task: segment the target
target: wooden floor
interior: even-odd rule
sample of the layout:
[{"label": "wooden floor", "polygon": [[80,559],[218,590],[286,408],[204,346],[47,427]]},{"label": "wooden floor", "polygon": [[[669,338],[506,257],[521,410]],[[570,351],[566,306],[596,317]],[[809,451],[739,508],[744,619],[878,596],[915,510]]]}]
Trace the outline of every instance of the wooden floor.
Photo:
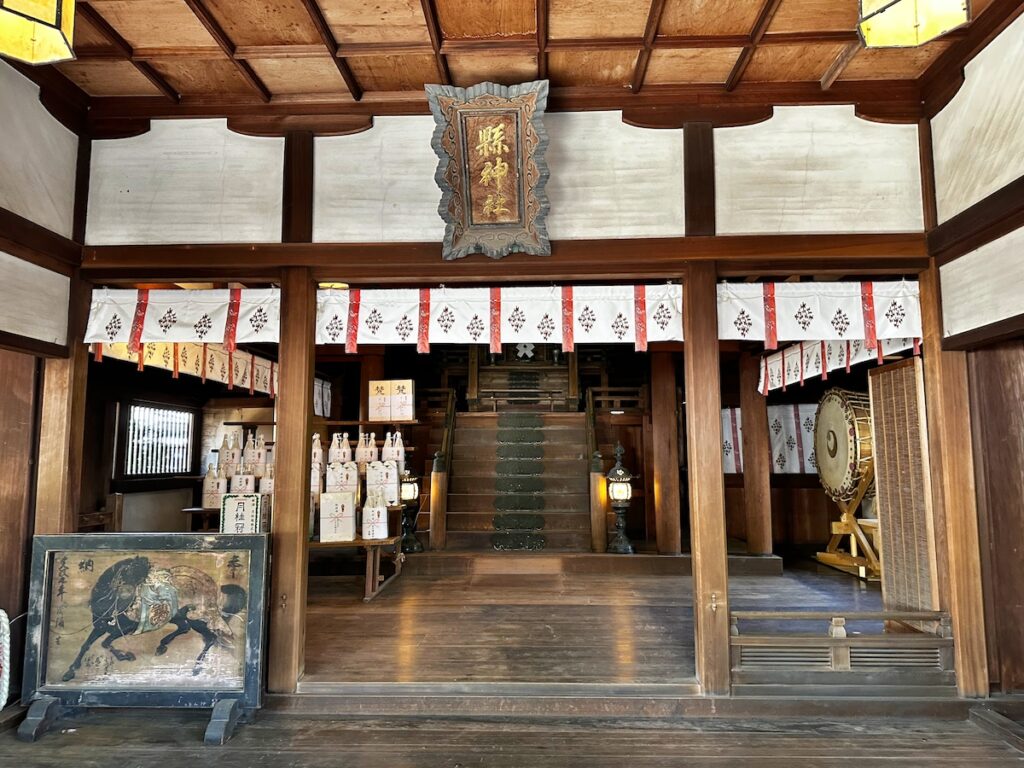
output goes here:
[{"label": "wooden floor", "polygon": [[204,747],[201,742],[205,721],[202,713],[165,712],[158,717],[146,713],[95,712],[70,722],[33,745],[15,741],[12,730],[0,734],[0,765],[57,768],[95,768],[149,766],[168,768],[207,766],[222,768],[333,768],[355,766],[362,768],[524,768],[619,768],[631,764],[662,768],[694,768],[755,765],[759,768],[821,768],[829,766],[906,766],[994,768],[1024,765],[1024,756],[969,722],[908,719],[800,719],[592,720],[515,721],[478,719],[314,719],[265,715],[242,727],[224,747]]},{"label": "wooden floor", "polygon": [[[504,682],[525,683],[688,683],[694,679],[694,638],[691,578],[677,575],[480,573],[475,575],[403,576],[370,604],[361,603],[362,583],[358,577],[312,577],[307,616],[306,672],[300,683],[300,693],[325,693],[336,683]],[[880,610],[879,589],[830,569],[811,566],[789,570],[781,577],[731,577],[730,594],[733,608]]]}]

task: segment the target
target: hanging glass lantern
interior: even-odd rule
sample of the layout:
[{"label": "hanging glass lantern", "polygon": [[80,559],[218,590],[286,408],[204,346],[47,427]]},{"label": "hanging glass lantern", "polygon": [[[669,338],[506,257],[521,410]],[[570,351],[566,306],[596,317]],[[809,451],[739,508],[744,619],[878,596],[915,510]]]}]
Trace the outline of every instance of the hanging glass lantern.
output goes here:
[{"label": "hanging glass lantern", "polygon": [[75,0],[0,0],[0,54],[33,65],[66,61],[74,58],[72,47]]},{"label": "hanging glass lantern", "polygon": [[902,47],[920,46],[969,22],[971,17],[970,0],[860,0],[859,31],[865,46],[869,48]]}]

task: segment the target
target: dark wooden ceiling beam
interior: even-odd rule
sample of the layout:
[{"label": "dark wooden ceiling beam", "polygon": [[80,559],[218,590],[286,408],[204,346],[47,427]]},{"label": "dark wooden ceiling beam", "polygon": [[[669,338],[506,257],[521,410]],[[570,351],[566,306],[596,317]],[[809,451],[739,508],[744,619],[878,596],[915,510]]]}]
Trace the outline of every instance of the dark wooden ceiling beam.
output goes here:
[{"label": "dark wooden ceiling beam", "polygon": [[236,47],[202,0],[185,0],[186,4],[211,35],[245,81],[259,96],[262,102],[268,102],[272,99],[270,92],[246,61],[242,61],[235,58]]},{"label": "dark wooden ceiling beam", "polygon": [[549,14],[549,0],[536,0],[537,53],[538,71],[538,79],[544,79],[548,78],[548,56]]},{"label": "dark wooden ceiling beam", "polygon": [[451,284],[471,282],[514,283],[525,279],[594,280],[615,277],[642,279],[679,275],[688,262],[712,260],[719,262],[723,274],[911,274],[928,266],[927,246],[923,233],[878,235],[856,233],[828,235],[780,235],[553,241],[551,257],[539,258],[517,253],[504,258],[498,271],[493,261],[481,255],[444,263],[438,242],[396,243],[279,243],[236,245],[89,246],[83,250],[82,274],[89,280],[112,283],[153,279],[248,279],[273,277],[284,266],[302,266],[314,269],[318,278],[344,280],[353,284]]},{"label": "dark wooden ceiling beam", "polygon": [[634,93],[640,91],[643,86],[652,51],[665,5],[665,0],[652,0],[648,13],[643,40],[643,46],[639,51],[631,83],[631,89]]},{"label": "dark wooden ceiling beam", "polygon": [[316,0],[302,0],[303,5],[306,9],[308,15],[345,83],[353,99],[357,101],[361,100],[363,96],[363,90],[345,59],[339,55],[339,46]]},{"label": "dark wooden ceiling beam", "polygon": [[828,90],[837,81],[850,63],[862,49],[860,42],[851,42],[839,53],[824,74],[820,82],[822,90]]},{"label": "dark wooden ceiling beam", "polygon": [[776,12],[781,4],[781,0],[765,0],[753,27],[748,45],[744,47],[726,82],[726,90],[731,91],[735,89],[742,79],[757,47],[764,37]]},{"label": "dark wooden ceiling beam", "polygon": [[421,5],[438,71],[443,85],[451,85],[452,81],[447,59],[443,49],[444,41],[434,0],[421,0]]},{"label": "dark wooden ceiling beam", "polygon": [[129,43],[87,2],[79,2],[76,7],[77,13],[99,32],[104,38],[116,51],[120,58],[131,63],[135,68],[139,72],[169,100],[176,103],[180,100],[180,95],[163,76],[158,73],[148,62],[135,60],[133,49]]}]

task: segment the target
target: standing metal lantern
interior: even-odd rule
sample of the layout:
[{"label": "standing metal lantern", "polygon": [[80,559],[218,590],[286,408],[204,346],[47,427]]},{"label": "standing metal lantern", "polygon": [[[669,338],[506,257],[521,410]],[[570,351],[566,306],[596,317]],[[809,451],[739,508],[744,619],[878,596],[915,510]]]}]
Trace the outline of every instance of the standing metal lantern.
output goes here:
[{"label": "standing metal lantern", "polygon": [[634,554],[634,549],[625,533],[626,519],[626,514],[629,508],[632,496],[632,475],[622,464],[624,449],[621,443],[617,443],[615,450],[615,464],[607,474],[608,496],[615,515],[615,532],[608,545],[607,551],[614,554]]},{"label": "standing metal lantern", "polygon": [[401,552],[406,553],[418,553],[424,550],[423,545],[415,535],[420,507],[420,491],[419,478],[412,476],[407,472],[401,477],[400,498],[402,505],[402,527]]}]

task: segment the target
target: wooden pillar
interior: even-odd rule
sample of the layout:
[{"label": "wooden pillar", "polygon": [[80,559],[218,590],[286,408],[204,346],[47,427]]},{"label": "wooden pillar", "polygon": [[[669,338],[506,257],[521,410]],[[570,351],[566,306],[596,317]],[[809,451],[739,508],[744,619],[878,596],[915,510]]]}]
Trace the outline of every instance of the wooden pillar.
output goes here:
[{"label": "wooden pillar", "polygon": [[607,551],[608,526],[608,511],[607,482],[602,460],[599,453],[595,452],[594,456],[590,457],[590,471],[589,478],[592,550],[597,553],[603,553]]},{"label": "wooden pillar", "polygon": [[942,351],[942,324],[938,268],[934,264],[919,276],[924,340],[925,389],[932,474],[933,512],[936,518],[937,541],[945,544],[945,566],[939,575],[942,607],[948,610],[952,618],[958,690],[964,697],[985,697],[989,692],[978,519],[969,402],[967,361],[965,351]]},{"label": "wooden pillar", "polygon": [[68,358],[46,358],[43,368],[42,395],[36,489],[35,534],[72,533],[76,531],[80,504],[88,365],[88,349],[83,341],[91,295],[91,284],[74,277],[71,282],[68,329]]},{"label": "wooden pillar", "polygon": [[696,262],[689,265],[684,283],[683,311],[685,347],[685,389],[694,598],[697,676],[705,695],[727,695],[730,690],[730,661],[727,558],[723,467],[721,449],[721,404],[715,263]]},{"label": "wooden pillar", "polygon": [[307,268],[291,267],[282,270],[282,302],[279,356],[280,363],[275,454],[275,502],[272,519],[272,588],[270,598],[268,689],[276,693],[293,693],[304,666],[304,657],[308,540],[308,522],[310,507],[310,449],[314,360],[315,290],[311,273]]},{"label": "wooden pillar", "polygon": [[760,371],[760,357],[749,353],[742,353],[740,360],[740,401],[742,425],[742,454],[743,490],[747,552],[754,555],[773,554],[771,495],[771,452],[767,413],[767,400],[758,390]]},{"label": "wooden pillar", "polygon": [[661,554],[681,554],[681,527],[678,440],[677,423],[677,394],[675,365],[671,352],[658,351],[650,353],[651,371],[651,401],[652,445],[649,454],[653,464],[653,489],[657,551]]},{"label": "wooden pillar", "polygon": [[431,550],[442,550],[446,549],[447,523],[448,471],[451,462],[448,456],[435,457],[432,467],[430,482],[430,529],[429,544]]}]

